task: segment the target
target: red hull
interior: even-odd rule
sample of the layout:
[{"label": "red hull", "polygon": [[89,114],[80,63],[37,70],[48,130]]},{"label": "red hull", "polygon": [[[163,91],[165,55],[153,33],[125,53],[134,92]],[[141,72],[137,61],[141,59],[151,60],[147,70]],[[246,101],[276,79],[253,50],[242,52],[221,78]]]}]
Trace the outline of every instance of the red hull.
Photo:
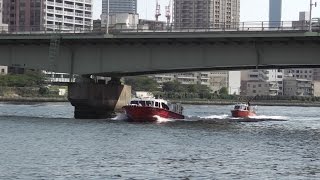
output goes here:
[{"label": "red hull", "polygon": [[159,116],[163,118],[174,119],[184,119],[184,116],[180,114],[164,109],[154,107],[142,106],[132,106],[128,105],[123,107],[127,115],[132,121],[143,122],[149,121],[150,122],[155,121],[158,119],[154,116]]},{"label": "red hull", "polygon": [[250,111],[246,111],[236,110],[232,110],[231,113],[232,113],[232,117],[243,117],[256,116],[256,114],[254,112]]}]

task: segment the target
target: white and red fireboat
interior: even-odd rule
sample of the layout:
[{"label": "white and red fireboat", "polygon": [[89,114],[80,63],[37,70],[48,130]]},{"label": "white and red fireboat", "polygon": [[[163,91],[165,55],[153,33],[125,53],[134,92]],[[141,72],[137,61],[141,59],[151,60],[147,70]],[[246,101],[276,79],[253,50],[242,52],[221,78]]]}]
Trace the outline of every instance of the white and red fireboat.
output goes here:
[{"label": "white and red fireboat", "polygon": [[252,116],[256,116],[256,113],[253,107],[247,104],[237,104],[235,105],[233,110],[231,110],[232,116],[233,117],[247,118]]},{"label": "white and red fireboat", "polygon": [[130,121],[139,122],[152,122],[157,120],[157,116],[160,117],[170,119],[184,119],[184,115],[182,115],[182,113],[183,107],[179,104],[171,104],[169,105],[167,101],[162,99],[152,98],[135,98],[131,100],[129,104],[123,107],[124,110],[126,114]]}]

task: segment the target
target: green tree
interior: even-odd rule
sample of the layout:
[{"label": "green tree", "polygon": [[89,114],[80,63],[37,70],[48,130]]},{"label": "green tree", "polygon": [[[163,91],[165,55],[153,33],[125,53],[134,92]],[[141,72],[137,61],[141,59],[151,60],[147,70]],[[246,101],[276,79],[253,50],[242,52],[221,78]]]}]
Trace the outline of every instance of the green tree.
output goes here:
[{"label": "green tree", "polygon": [[39,72],[33,72],[31,71],[24,74],[10,74],[2,76],[0,76],[0,86],[17,87],[37,87],[42,86],[45,82],[46,79],[43,73]]},{"label": "green tree", "polygon": [[162,88],[164,92],[186,92],[186,87],[183,85],[178,81],[169,81],[171,82],[167,82],[163,83],[163,84]]},{"label": "green tree", "polygon": [[226,87],[222,87],[219,91],[219,94],[222,95],[228,95],[228,89]]},{"label": "green tree", "polygon": [[131,86],[133,91],[157,91],[159,86],[157,82],[151,78],[150,78],[146,76],[139,76],[135,77],[126,77],[125,80],[125,84]]}]

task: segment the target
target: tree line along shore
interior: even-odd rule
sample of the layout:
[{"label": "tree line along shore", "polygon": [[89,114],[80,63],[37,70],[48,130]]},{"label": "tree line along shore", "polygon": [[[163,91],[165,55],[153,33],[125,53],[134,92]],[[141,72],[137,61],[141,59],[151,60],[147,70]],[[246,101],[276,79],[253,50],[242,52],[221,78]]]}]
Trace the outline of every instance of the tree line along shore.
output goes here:
[{"label": "tree line along shore", "polygon": [[[213,92],[205,85],[193,84],[186,85],[176,81],[164,82],[160,88],[159,85],[156,81],[146,76],[138,76],[136,77],[123,78],[124,83],[132,87],[132,92],[139,91],[146,91],[151,92],[156,96],[175,102],[179,102],[184,104],[203,105],[231,105],[237,103],[246,103],[250,101],[252,105],[279,106],[320,106],[320,97],[308,96],[258,96],[250,97],[235,95],[229,95],[226,87],[220,89],[219,91]],[[19,75],[6,75],[0,76],[0,101],[5,102],[68,102],[67,93],[67,87],[57,86],[51,86],[48,82],[45,76],[40,72],[28,71],[24,74]],[[65,89],[65,93],[61,95],[60,91],[58,90]]]}]

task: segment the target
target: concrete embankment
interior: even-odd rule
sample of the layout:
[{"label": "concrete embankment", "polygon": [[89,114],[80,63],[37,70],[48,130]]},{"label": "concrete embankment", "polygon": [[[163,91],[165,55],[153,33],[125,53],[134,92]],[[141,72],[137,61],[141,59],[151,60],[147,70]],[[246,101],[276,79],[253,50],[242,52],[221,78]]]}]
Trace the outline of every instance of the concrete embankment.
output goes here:
[{"label": "concrete embankment", "polygon": [[[314,102],[296,101],[253,101],[252,100],[251,105],[270,106],[292,106],[311,107],[320,107],[320,102]],[[200,101],[182,100],[171,100],[171,102],[194,105],[233,105],[239,103],[245,103],[247,102],[231,101],[225,101],[221,100],[211,101]]]},{"label": "concrete embankment", "polygon": [[[292,106],[311,107],[320,107],[320,102],[297,101],[296,101],[252,101],[251,103],[252,105],[269,106]],[[68,97],[0,97],[0,102],[69,102],[67,98]],[[178,103],[194,105],[233,105],[239,103],[240,103],[239,101],[219,100],[212,101],[198,100],[170,100],[171,102]],[[245,102],[241,102],[242,103],[247,103]]]},{"label": "concrete embankment", "polygon": [[0,97],[0,102],[68,102],[68,99],[65,97]]}]

